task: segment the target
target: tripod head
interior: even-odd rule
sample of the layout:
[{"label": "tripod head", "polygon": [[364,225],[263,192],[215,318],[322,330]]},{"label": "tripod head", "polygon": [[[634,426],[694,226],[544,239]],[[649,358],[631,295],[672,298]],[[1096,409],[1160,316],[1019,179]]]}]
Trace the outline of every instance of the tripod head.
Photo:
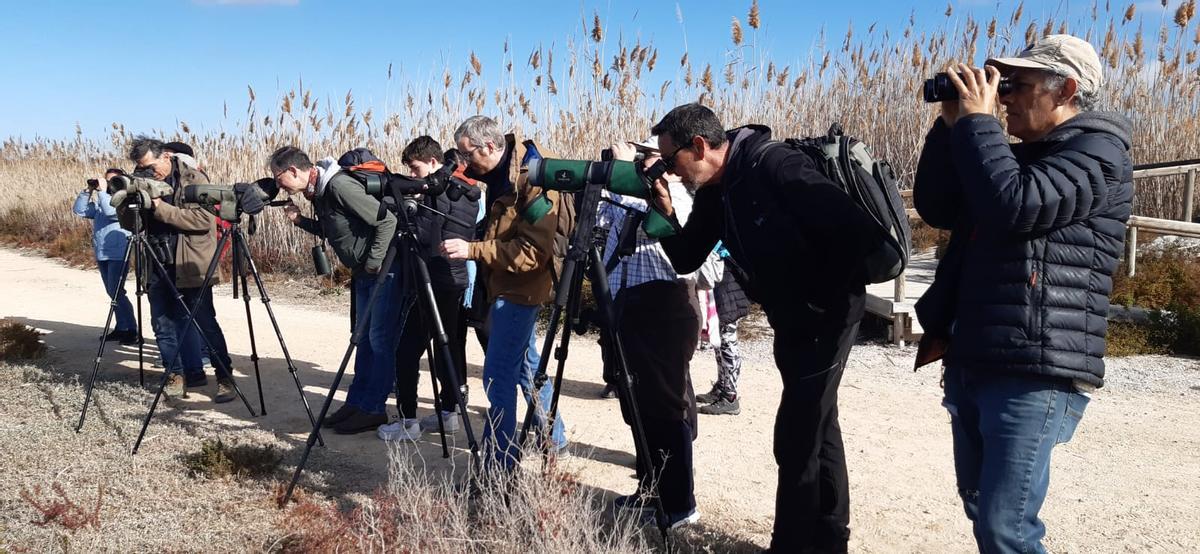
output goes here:
[{"label": "tripod head", "polygon": [[462,227],[474,227],[476,223],[466,221],[438,210],[422,202],[418,196],[410,194],[396,194],[384,196],[381,207],[393,213],[397,218],[397,226],[398,232],[409,232],[417,235],[416,217],[419,211],[423,210]]}]

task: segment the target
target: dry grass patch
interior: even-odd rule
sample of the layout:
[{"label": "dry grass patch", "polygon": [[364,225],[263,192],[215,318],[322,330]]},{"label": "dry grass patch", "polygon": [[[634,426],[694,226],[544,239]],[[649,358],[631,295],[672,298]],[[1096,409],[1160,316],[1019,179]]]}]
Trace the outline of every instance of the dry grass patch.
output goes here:
[{"label": "dry grass patch", "polygon": [[458,472],[458,476],[429,472],[416,449],[400,445],[391,449],[388,484],[350,510],[343,510],[331,502],[316,499],[302,490],[279,523],[282,535],[274,544],[281,552],[312,552],[549,553],[575,552],[606,553],[649,551],[655,539],[648,538],[632,514],[613,514],[600,492],[582,485],[576,477],[552,464],[540,472],[539,452],[528,450],[526,467],[511,474],[502,471]]}]

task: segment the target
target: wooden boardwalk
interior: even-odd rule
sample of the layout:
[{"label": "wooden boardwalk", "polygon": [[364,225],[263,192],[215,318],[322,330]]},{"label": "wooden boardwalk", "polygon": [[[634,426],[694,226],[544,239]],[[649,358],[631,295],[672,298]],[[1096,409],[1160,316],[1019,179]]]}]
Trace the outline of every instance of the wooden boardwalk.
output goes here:
[{"label": "wooden boardwalk", "polygon": [[895,280],[867,286],[866,312],[892,321],[891,337],[894,344],[902,345],[907,341],[919,340],[923,332],[915,315],[915,303],[925,292],[933,281],[938,261],[932,248],[924,251],[914,253],[904,275],[900,277],[904,282],[898,298]]}]

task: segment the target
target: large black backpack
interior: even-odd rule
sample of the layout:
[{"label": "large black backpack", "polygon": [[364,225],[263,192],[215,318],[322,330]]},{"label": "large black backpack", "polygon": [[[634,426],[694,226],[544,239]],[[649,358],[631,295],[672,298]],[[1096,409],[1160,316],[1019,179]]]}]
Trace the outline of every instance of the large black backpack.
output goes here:
[{"label": "large black backpack", "polygon": [[781,142],[772,141],[761,145],[752,157],[757,163],[771,146],[783,145],[802,152],[811,157],[819,171],[842,190],[878,227],[882,240],[867,255],[864,261],[865,275],[867,283],[881,283],[897,278],[908,264],[911,248],[911,232],[904,203],[900,195],[893,169],[887,161],[875,158],[864,143],[857,139],[845,135],[840,124],[834,123],[827,134],[819,137],[787,139]]}]

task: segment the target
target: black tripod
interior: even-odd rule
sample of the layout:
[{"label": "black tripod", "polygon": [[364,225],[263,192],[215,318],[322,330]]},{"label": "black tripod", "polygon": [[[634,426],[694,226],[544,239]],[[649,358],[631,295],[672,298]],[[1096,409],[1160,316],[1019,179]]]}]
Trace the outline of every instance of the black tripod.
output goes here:
[{"label": "black tripod", "polygon": [[[261,301],[265,308],[284,357],[289,372],[295,384],[308,419],[312,424],[316,421],[304,392],[303,386],[272,307],[270,298],[250,251],[245,232],[241,229],[240,219],[231,222],[230,228],[223,230],[224,237],[230,237],[232,245],[232,273],[233,299],[239,298],[239,283],[244,303],[251,349],[251,360],[253,364],[259,395],[261,415],[267,415],[260,374],[259,359],[250,304],[250,294],[248,286],[248,274],[253,277]],[[219,244],[216,256],[220,256],[222,246]],[[252,235],[255,225],[253,219],[250,227]],[[326,446],[319,435],[318,440],[321,446]]]},{"label": "black tripod", "polygon": [[[133,215],[134,231],[129,238],[122,261],[121,277],[116,290],[121,292],[126,284],[131,261],[134,267],[137,307],[136,313],[139,375],[139,385],[144,387],[144,348],[142,308],[142,296],[144,292],[144,285],[146,252],[150,251],[141,220],[141,205],[135,203],[128,206]],[[106,345],[106,338],[112,326],[118,304],[117,296],[115,295],[110,301],[110,306],[100,338],[100,342],[90,377],[85,390],[85,398],[76,431],[80,432],[85,423],[87,411]]]},{"label": "black tripod", "polygon": [[[557,284],[552,312],[533,385],[533,393],[518,442],[522,445],[539,409],[537,392],[546,383],[548,362],[552,349],[557,363],[552,400],[542,433],[551,434],[557,413],[566,361],[568,356],[571,333],[567,325],[578,323],[582,300],[582,284],[586,272],[591,283],[606,340],[612,345],[614,356],[613,373],[617,383],[618,393],[629,410],[635,442],[639,451],[648,454],[640,457],[645,475],[652,476],[654,472],[649,448],[635,391],[636,381],[629,371],[621,338],[617,331],[615,310],[608,286],[608,277],[600,252],[604,234],[596,229],[598,205],[602,200],[603,183],[588,182],[585,187],[578,211],[578,218],[567,255],[563,263],[561,278]],[[667,535],[667,516],[659,495],[652,494],[657,525],[665,540]],[[559,347],[553,350],[553,344],[561,322],[564,327]],[[541,443],[544,455],[548,453],[549,437],[545,435]],[[570,318],[568,322],[562,322],[564,309]]]},{"label": "black tripod", "polygon": [[[450,353],[448,337],[439,314],[426,263],[421,255],[414,217],[418,208],[429,210],[441,217],[452,218],[410,198],[403,198],[401,206],[395,206],[393,197],[386,197],[385,201],[398,218],[397,233],[390,244],[380,268],[374,287],[362,314],[358,314],[348,346],[306,444],[304,451],[280,505],[286,506],[292,495],[318,436],[319,430],[327,415],[354,350],[368,329],[371,312],[398,252],[402,249],[404,261],[414,279],[410,281],[414,287],[425,322],[433,324],[432,333],[440,355],[444,359],[460,407],[459,414],[466,433],[470,452],[478,467],[479,449],[466,408],[466,400],[462,383],[458,383],[457,371]],[[448,452],[440,408],[435,399],[435,409],[438,414],[444,454],[448,456]],[[435,366],[431,357],[430,370],[437,398]],[[382,346],[395,348],[395,344]]]},{"label": "black tripod", "polygon": [[[206,348],[211,352],[216,352],[209,339],[196,320],[195,314],[204,299],[202,295],[191,308],[187,306],[182,295],[175,286],[162,264],[153,254],[153,249],[150,257],[160,277],[170,288],[173,294],[184,307],[187,313],[187,322],[182,328],[194,327]],[[146,414],[132,453],[136,454],[145,435],[147,428],[161,398],[170,375],[170,371],[164,371],[157,388],[155,396]],[[203,290],[211,285],[219,264],[221,253],[230,240],[231,232],[225,231],[217,244],[215,253],[209,264],[200,289]],[[235,392],[253,418],[257,415],[234,379],[232,368],[227,366],[220,357],[213,355],[211,359],[212,363],[226,374]],[[179,361],[183,349],[178,349],[175,356],[175,362]],[[230,229],[240,229],[236,220]]]}]

